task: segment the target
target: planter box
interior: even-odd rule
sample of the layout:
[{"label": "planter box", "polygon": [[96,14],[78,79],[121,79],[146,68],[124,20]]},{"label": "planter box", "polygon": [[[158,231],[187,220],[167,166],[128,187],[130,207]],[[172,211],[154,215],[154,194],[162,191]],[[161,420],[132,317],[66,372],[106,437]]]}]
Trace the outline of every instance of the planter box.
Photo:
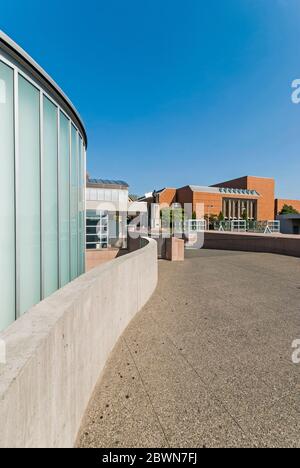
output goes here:
[{"label": "planter box", "polygon": [[169,239],[166,239],[166,254],[165,258],[168,260],[173,261],[184,261],[184,241],[183,239],[179,239],[175,237],[173,237]]}]

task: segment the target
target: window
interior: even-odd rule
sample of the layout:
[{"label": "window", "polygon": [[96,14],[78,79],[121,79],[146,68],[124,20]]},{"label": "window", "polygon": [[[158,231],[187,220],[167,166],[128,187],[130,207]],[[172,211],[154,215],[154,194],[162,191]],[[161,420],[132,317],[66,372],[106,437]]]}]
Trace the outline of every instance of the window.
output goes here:
[{"label": "window", "polygon": [[71,216],[70,220],[71,234],[71,280],[77,277],[78,273],[78,220],[78,200],[79,202],[78,193],[78,135],[75,127],[71,125],[71,190],[70,198]]},{"label": "window", "polygon": [[58,143],[57,114],[57,108],[48,98],[44,97],[43,100],[43,160],[42,192],[43,246],[43,297],[46,297],[58,289],[58,189],[58,157],[57,153]]},{"label": "window", "polygon": [[62,112],[60,112],[59,149],[59,212],[60,216],[59,223],[59,228],[60,236],[59,245],[60,257],[59,261],[60,275],[60,286],[62,287],[70,281],[70,202],[70,154],[69,121]]},{"label": "window", "polygon": [[79,247],[78,251],[79,253],[79,269],[78,273],[80,274],[84,273],[85,269],[85,155],[83,143],[81,136],[79,139],[79,201]]},{"label": "window", "polygon": [[14,186],[15,184],[14,173],[14,74],[13,69],[0,61],[0,159],[1,163],[0,180],[0,207],[1,219],[0,240],[0,284],[1,298],[0,331],[7,326],[15,319],[15,201]]},{"label": "window", "polygon": [[18,314],[22,314],[28,310],[31,306],[39,302],[41,298],[41,250],[40,235],[41,235],[40,204],[40,94],[38,89],[21,76],[19,76],[19,146],[18,169],[19,175],[18,184],[17,205],[18,209],[17,213],[18,233],[19,280],[18,284],[19,290],[19,307]]},{"label": "window", "polygon": [[109,217],[107,211],[98,211],[88,210],[86,220],[86,249],[92,249],[107,248],[109,243]]}]

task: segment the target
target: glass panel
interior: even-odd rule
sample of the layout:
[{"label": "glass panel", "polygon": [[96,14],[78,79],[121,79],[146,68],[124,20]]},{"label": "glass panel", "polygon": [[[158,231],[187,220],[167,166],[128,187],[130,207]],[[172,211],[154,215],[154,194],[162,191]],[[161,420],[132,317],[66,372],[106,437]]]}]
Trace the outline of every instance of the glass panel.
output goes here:
[{"label": "glass panel", "polygon": [[19,256],[19,313],[21,314],[28,310],[31,306],[39,302],[41,297],[40,290],[41,283],[40,276],[41,271],[40,238],[40,167],[39,102],[40,94],[38,90],[25,79],[19,75],[19,179],[18,196],[19,208],[18,219],[19,223],[18,228],[20,229],[18,250]]},{"label": "glass panel", "polygon": [[58,202],[57,187],[58,183],[57,172],[57,142],[58,138],[57,131],[57,107],[44,96],[43,103],[43,197],[43,256],[44,262],[43,266],[44,276],[44,296],[46,297],[58,289]]},{"label": "glass panel", "polygon": [[70,134],[69,121],[60,111],[59,154],[59,190],[60,198],[59,196],[60,232],[60,256],[59,260],[60,268],[60,286],[62,287],[70,281],[70,203],[70,141],[69,136]]},{"label": "glass panel", "polygon": [[81,137],[79,140],[79,148],[80,152],[79,159],[79,178],[80,182],[79,187],[79,274],[83,274],[85,270],[85,205],[84,198],[85,176],[84,151],[83,143]]},{"label": "glass panel", "polygon": [[112,191],[109,189],[105,189],[105,201],[111,201],[112,199]]},{"label": "glass panel", "polygon": [[14,215],[15,209],[14,186],[14,120],[13,73],[12,69],[0,61],[0,162],[1,166],[0,177],[0,210],[1,216],[0,243],[0,295],[1,299],[0,322],[0,330],[2,330],[15,320],[15,228]]},{"label": "glass panel", "polygon": [[72,124],[71,129],[71,215],[70,219],[71,223],[71,281],[78,276],[78,135],[76,130]]},{"label": "glass panel", "polygon": [[103,201],[104,199],[104,193],[105,193],[104,189],[98,189],[97,192],[97,200],[99,201]]}]

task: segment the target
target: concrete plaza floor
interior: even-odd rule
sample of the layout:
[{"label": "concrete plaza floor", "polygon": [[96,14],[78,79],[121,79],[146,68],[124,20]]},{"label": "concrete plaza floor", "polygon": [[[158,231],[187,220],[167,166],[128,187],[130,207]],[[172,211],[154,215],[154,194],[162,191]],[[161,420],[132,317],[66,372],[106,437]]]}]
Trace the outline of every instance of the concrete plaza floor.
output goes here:
[{"label": "concrete plaza floor", "polygon": [[300,259],[269,254],[202,250],[187,252],[185,263],[159,262],[159,286],[150,301],[131,323],[117,344],[98,383],[86,414],[78,441],[79,447],[252,447],[300,447],[300,366],[292,363],[292,341],[300,337]]}]

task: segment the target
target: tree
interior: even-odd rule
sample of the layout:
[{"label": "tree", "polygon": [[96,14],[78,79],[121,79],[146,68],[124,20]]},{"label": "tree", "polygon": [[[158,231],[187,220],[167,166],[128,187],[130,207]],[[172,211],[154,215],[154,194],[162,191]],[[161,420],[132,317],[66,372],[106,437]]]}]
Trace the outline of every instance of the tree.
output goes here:
[{"label": "tree", "polygon": [[213,227],[215,223],[218,219],[218,216],[215,214],[205,214],[204,217],[207,222],[208,226],[208,229],[210,229],[210,227]]},{"label": "tree", "polygon": [[244,209],[242,215],[242,219],[246,221],[248,220],[248,215],[246,209]]},{"label": "tree", "polygon": [[174,231],[172,230],[177,230],[183,227],[183,224],[185,220],[185,216],[184,209],[177,207],[171,207],[169,208],[163,208],[160,213],[161,220],[163,229],[164,228],[171,229],[172,233]]},{"label": "tree", "polygon": [[224,219],[224,215],[222,211],[221,210],[218,216],[218,221],[224,221],[225,217]]},{"label": "tree", "polygon": [[295,214],[299,214],[299,210],[298,212],[292,205],[284,204],[282,208],[282,209],[279,214],[282,215]]}]

